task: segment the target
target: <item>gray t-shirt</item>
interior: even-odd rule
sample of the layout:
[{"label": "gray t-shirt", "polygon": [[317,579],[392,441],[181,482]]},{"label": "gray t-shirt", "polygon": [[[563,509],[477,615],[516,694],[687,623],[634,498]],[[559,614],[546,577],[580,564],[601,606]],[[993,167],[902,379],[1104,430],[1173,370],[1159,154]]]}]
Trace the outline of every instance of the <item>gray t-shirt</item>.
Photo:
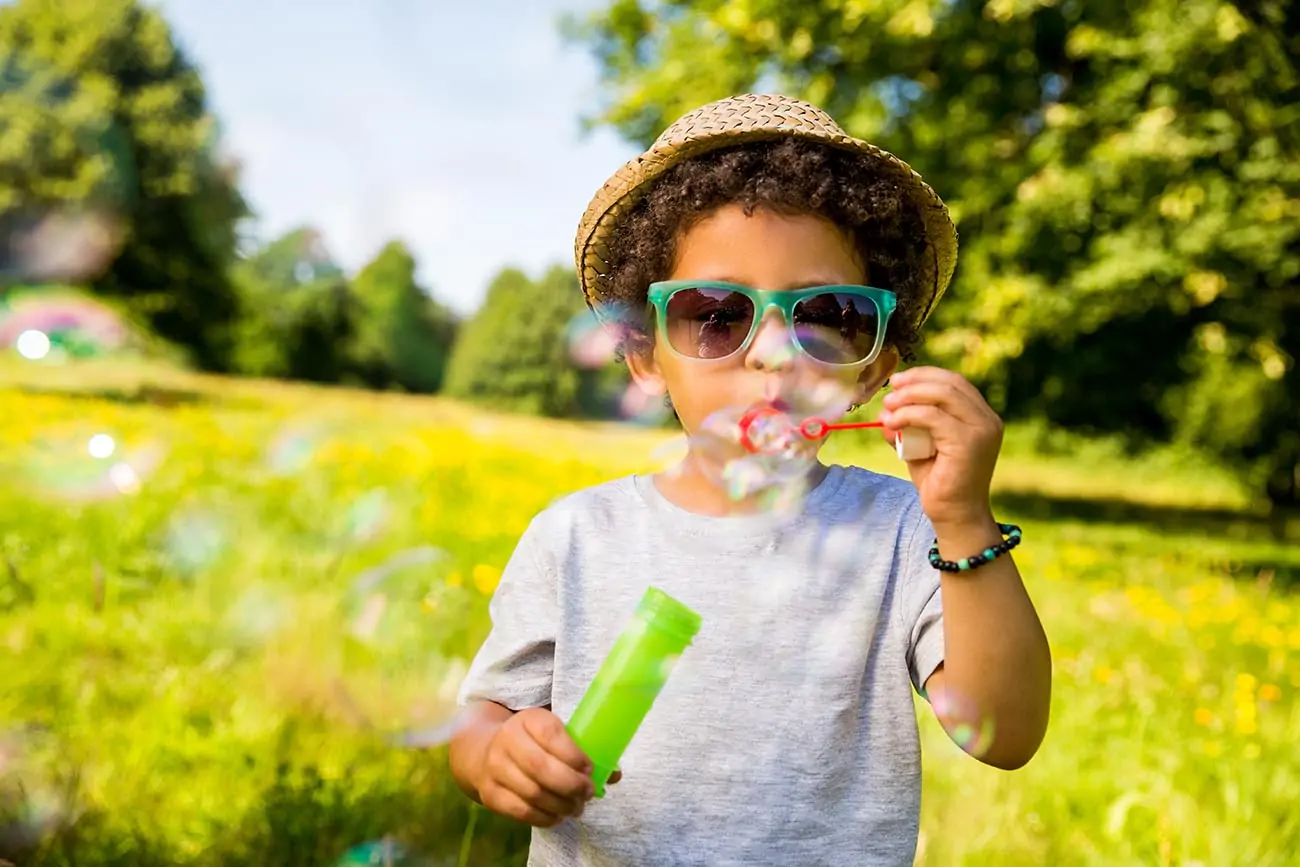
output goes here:
[{"label": "gray t-shirt", "polygon": [[911,483],[858,468],[834,466],[795,516],[708,517],[688,512],[664,499],[649,476],[626,477],[567,496],[537,515],[521,538],[490,605],[492,629],[467,674],[460,701],[491,700],[513,709],[548,705],[567,721],[648,585],[656,586],[701,613],[703,623],[620,762],[624,777],[577,820],[533,832],[529,867],[583,867],[599,865],[836,865],[911,865],[915,859],[920,807],[920,746],[912,694],[944,660],[939,578],[925,557],[934,535]]}]

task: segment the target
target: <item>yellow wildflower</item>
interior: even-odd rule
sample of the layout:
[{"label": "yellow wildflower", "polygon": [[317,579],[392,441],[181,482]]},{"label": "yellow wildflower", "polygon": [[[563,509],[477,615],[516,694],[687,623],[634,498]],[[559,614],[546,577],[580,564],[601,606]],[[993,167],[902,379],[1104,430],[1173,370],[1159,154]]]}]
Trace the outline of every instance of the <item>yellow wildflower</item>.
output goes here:
[{"label": "yellow wildflower", "polygon": [[1209,709],[1202,707],[1198,707],[1194,714],[1195,723],[1201,726],[1208,727],[1214,723],[1215,719],[1214,715]]},{"label": "yellow wildflower", "polygon": [[1267,683],[1260,686],[1258,696],[1261,701],[1271,702],[1278,701],[1282,695],[1280,689],[1276,684]]},{"label": "yellow wildflower", "polygon": [[472,578],[474,585],[481,594],[488,595],[495,591],[501,576],[500,570],[485,564],[477,564],[472,571]]}]

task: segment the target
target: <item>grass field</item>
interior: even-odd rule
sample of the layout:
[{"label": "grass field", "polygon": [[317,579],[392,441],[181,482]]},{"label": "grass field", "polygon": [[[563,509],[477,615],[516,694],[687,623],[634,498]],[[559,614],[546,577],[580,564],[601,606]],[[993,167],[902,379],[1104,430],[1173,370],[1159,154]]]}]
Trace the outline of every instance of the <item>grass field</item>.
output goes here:
[{"label": "grass field", "polygon": [[[471,809],[447,778],[442,750],[393,749],[366,727],[387,709],[341,697],[337,685],[373,686],[374,669],[355,668],[332,618],[360,573],[427,545],[444,553],[422,598],[419,641],[436,665],[384,674],[427,686],[426,720],[442,719],[461,664],[484,635],[486,598],[526,522],[557,495],[654,464],[666,433],[499,416],[441,401],[100,367],[93,370],[4,367],[0,377],[0,703],[0,854],[31,865],[310,865],[383,863],[365,843],[395,839],[433,865],[522,865],[527,831]],[[930,865],[1285,865],[1300,856],[1300,526],[1260,515],[1230,475],[1171,453],[1129,461],[1110,446],[1012,431],[996,484],[999,515],[1026,527],[1017,557],[1052,641],[1055,665],[1053,719],[1046,744],[1028,768],[1008,775],[964,757],[924,713],[925,775],[919,863]],[[896,474],[901,467],[875,439],[835,442],[830,456]],[[85,446],[96,433],[113,437],[111,458],[90,459]],[[136,473],[107,469],[123,456],[139,459]]]}]

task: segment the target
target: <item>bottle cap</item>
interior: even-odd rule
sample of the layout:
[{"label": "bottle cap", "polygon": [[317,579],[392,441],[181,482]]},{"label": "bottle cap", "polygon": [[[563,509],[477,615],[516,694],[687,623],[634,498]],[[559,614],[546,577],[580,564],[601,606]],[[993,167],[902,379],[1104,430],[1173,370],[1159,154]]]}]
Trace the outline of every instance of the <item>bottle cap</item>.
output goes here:
[{"label": "bottle cap", "polygon": [[935,456],[936,452],[932,437],[927,429],[916,427],[905,427],[900,431],[896,441],[897,456],[904,461],[925,460]]},{"label": "bottle cap", "polygon": [[700,615],[679,601],[655,587],[648,587],[638,607],[638,613],[644,616],[647,621],[656,627],[680,636],[685,642],[689,642],[699,631],[702,621]]}]

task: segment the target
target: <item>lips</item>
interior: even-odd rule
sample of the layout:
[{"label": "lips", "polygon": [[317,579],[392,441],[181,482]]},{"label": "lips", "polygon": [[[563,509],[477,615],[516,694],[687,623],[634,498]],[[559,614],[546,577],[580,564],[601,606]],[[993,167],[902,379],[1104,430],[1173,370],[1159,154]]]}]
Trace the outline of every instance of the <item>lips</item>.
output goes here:
[{"label": "lips", "polygon": [[791,411],[792,407],[789,402],[779,397],[766,399],[761,404],[782,413],[787,413]]}]

